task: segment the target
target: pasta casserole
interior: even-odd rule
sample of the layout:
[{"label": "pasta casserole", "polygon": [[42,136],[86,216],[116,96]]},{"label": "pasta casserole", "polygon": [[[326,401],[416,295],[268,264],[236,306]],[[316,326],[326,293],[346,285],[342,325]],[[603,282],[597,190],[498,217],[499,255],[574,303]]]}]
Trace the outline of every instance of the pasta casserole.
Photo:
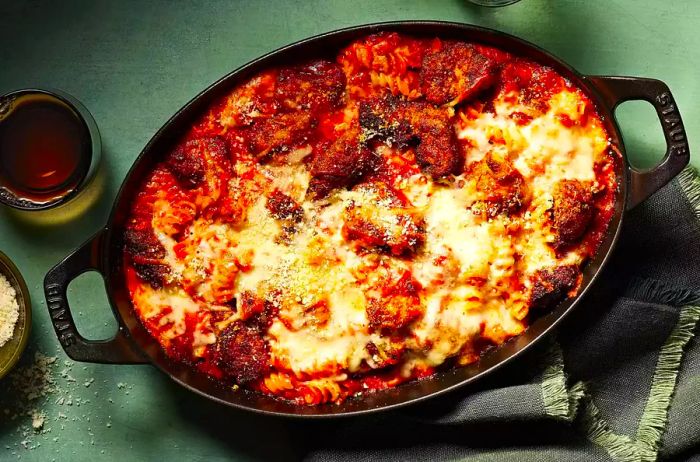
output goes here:
[{"label": "pasta casserole", "polygon": [[578,292],[584,263],[595,253],[607,229],[617,188],[615,170],[619,158],[590,99],[554,70],[483,44],[381,33],[351,43],[336,54],[258,73],[210,106],[154,168],[138,191],[124,234],[124,269],[134,309],[145,327],[172,360],[183,362],[227,386],[240,387],[301,404],[333,403],[477,361],[482,353],[523,332],[529,320]]}]

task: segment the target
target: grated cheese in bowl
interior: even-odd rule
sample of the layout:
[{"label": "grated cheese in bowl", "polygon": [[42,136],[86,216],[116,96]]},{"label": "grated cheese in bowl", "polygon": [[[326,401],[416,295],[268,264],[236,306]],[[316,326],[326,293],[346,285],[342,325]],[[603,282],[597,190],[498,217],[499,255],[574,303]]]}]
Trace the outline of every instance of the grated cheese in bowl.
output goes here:
[{"label": "grated cheese in bowl", "polygon": [[0,272],[0,348],[12,338],[15,326],[19,317],[19,305],[17,301],[16,291],[4,275]]}]

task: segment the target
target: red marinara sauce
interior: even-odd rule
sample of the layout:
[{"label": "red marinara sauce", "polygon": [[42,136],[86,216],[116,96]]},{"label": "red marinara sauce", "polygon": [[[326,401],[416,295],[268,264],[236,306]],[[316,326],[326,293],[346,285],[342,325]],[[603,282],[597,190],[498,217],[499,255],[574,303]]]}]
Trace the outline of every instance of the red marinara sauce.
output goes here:
[{"label": "red marinara sauce", "polygon": [[[146,284],[156,290],[179,283],[201,310],[182,316],[182,333],[172,337],[174,306],[141,320],[150,334],[159,341],[168,355],[225,384],[241,386],[301,404],[335,402],[364,393],[393,387],[408,380],[426,378],[435,373],[435,367],[417,367],[408,372],[401,369],[404,350],[397,348],[389,359],[378,366],[365,361],[358,370],[350,371],[330,365],[311,374],[293,373],[280,358],[272,357],[267,332],[279,311],[277,295],[255,301],[255,309],[246,311],[237,299],[223,300],[224,295],[235,292],[235,274],[251,271],[251,262],[241,258],[230,259],[231,287],[216,288],[223,294],[214,301],[171,266],[192,260],[192,223],[199,218],[236,227],[245,222],[249,209],[271,181],[258,166],[301,162],[312,175],[307,193],[321,200],[335,188],[352,188],[362,182],[384,182],[393,193],[397,210],[408,205],[408,200],[397,188],[406,179],[420,174],[425,181],[449,183],[456,176],[472,171],[465,165],[464,150],[471,146],[456,137],[454,126],[460,118],[472,120],[483,113],[493,113],[495,98],[510,98],[531,111],[516,111],[509,116],[520,128],[528,125],[538,113],[547,112],[550,97],[573,86],[552,69],[488,46],[437,39],[414,38],[393,33],[381,33],[357,40],[338,52],[335,61],[319,59],[262,72],[215,102],[185,134],[179,143],[146,178],[133,203],[125,235],[125,275],[132,298]],[[390,338],[411,337],[407,327],[422,315],[421,300],[424,289],[408,271],[379,290],[383,300],[398,300],[391,317],[377,308],[375,330]],[[604,238],[614,210],[619,159],[611,149],[609,157],[594,165],[598,188],[593,195],[591,219],[585,234],[573,245],[592,257]],[[491,202],[493,213],[519,213],[521,196],[512,196],[513,185],[522,179],[518,172],[493,162],[487,166],[494,174]],[[575,121],[564,115],[557,119],[567,129],[598,116],[589,101],[581,118]],[[225,363],[227,344],[219,339],[249,339],[248,345],[237,345],[235,364]],[[320,325],[327,321],[328,302],[319,302],[307,311]],[[470,350],[474,360],[495,341],[479,337]],[[289,234],[301,224],[278,210],[277,214]],[[284,210],[302,210],[290,198],[276,190]],[[369,226],[364,237],[379,245],[386,236]],[[507,280],[513,294],[525,291],[523,281],[516,277]],[[216,335],[214,343],[203,344],[196,331],[206,324],[206,334]],[[212,263],[197,269],[211,279],[216,269]],[[153,228],[154,221],[167,224],[167,237]],[[235,322],[226,322],[226,309],[240,316]],[[166,239],[173,240],[172,256],[162,243]],[[342,375],[347,378],[323,385],[325,379]],[[493,136],[491,144],[504,144],[503,139]],[[446,264],[444,256],[435,258],[436,265]],[[417,220],[412,229],[420,230],[424,224]],[[167,213],[161,211],[164,202],[171,205]],[[487,281],[474,277],[475,287]],[[294,324],[285,319],[285,325],[293,330]],[[409,258],[397,251],[396,258]]]}]

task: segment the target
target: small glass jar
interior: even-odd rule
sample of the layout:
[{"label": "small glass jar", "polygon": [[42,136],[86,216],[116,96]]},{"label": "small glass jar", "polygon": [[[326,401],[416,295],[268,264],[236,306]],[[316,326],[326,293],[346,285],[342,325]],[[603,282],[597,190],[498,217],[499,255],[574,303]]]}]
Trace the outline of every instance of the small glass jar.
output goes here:
[{"label": "small glass jar", "polygon": [[30,88],[14,91],[0,96],[0,203],[18,210],[31,211],[53,209],[72,201],[86,189],[96,175],[101,157],[101,137],[95,121],[89,111],[75,98],[58,90]]}]

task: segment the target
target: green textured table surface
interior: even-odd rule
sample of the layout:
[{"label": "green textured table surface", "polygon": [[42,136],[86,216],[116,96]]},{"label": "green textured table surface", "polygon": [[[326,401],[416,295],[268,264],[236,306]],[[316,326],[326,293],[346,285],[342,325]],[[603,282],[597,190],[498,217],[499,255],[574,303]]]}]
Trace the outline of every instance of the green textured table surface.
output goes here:
[{"label": "green textured table surface", "polygon": [[[65,224],[34,224],[6,209],[0,209],[0,249],[13,258],[27,280],[34,303],[34,321],[31,346],[24,358],[25,366],[37,351],[58,359],[51,367],[54,390],[28,404],[46,414],[42,430],[35,432],[28,417],[11,418],[17,409],[0,410],[0,460],[112,460],[120,456],[133,460],[266,460],[292,458],[284,421],[253,416],[216,406],[183,390],[150,366],[112,366],[68,363],[51,329],[41,287],[45,271],[104,225],[114,196],[128,168],[154,132],[180,107],[207,85],[245,62],[282,45],[332,29],[364,23],[400,19],[437,19],[474,23],[518,35],[558,55],[583,73],[632,75],[659,78],[671,87],[685,121],[691,143],[700,138],[700,81],[698,77],[700,2],[692,0],[665,2],[650,0],[528,0],[499,10],[475,7],[463,0],[275,1],[236,2],[38,1],[0,3],[0,92],[35,85],[61,88],[79,98],[92,112],[102,132],[104,164],[103,191],[96,204],[81,216]],[[630,103],[618,109],[629,153],[638,166],[652,166],[663,151],[663,137],[650,105]],[[70,285],[69,296],[83,335],[96,339],[109,337],[115,330],[99,276],[89,273]]]}]

